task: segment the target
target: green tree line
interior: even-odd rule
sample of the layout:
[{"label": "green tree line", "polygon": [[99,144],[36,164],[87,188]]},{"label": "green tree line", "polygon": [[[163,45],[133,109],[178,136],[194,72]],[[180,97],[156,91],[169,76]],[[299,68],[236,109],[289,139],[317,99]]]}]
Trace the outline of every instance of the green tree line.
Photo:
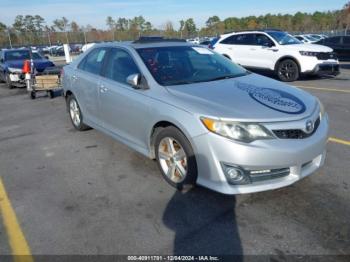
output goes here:
[{"label": "green tree line", "polygon": [[115,18],[108,16],[105,21],[108,29],[104,30],[98,29],[90,25],[83,26],[74,21],[70,21],[64,17],[55,19],[50,26],[41,15],[17,15],[12,25],[6,25],[0,21],[0,46],[7,46],[11,45],[16,46],[46,44],[86,42],[99,41],[118,41],[135,39],[142,35],[162,35],[168,37],[176,37],[187,38],[199,36],[213,36],[225,33],[230,31],[252,29],[275,28],[292,32],[316,32],[336,30],[341,30],[350,31],[350,0],[341,9],[334,11],[308,13],[298,12],[294,14],[269,14],[258,16],[251,16],[239,18],[235,17],[230,17],[223,19],[215,15],[208,18],[204,27],[200,28],[197,26],[193,18],[184,19],[179,21],[174,26],[173,22],[167,21],[160,28],[156,28],[142,16],[138,16],[130,19],[122,17]]}]

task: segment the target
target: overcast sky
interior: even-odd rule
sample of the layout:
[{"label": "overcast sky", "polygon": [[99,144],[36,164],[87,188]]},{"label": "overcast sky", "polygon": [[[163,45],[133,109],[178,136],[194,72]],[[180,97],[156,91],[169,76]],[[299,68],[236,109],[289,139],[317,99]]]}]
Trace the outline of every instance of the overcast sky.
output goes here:
[{"label": "overcast sky", "polygon": [[245,0],[241,1],[227,0],[119,0],[56,0],[52,1],[42,0],[0,0],[0,21],[8,25],[12,24],[16,15],[21,14],[41,15],[50,25],[55,18],[64,16],[82,25],[90,24],[95,27],[100,28],[106,28],[105,20],[107,16],[131,18],[135,16],[142,15],[156,27],[160,27],[167,21],[172,21],[177,28],[179,20],[192,17],[198,26],[203,26],[208,17],[213,15],[217,15],[222,19],[232,16],[240,17],[251,15],[286,13],[292,14],[298,11],[308,12],[332,10],[340,9],[345,4],[345,0],[254,0]]}]

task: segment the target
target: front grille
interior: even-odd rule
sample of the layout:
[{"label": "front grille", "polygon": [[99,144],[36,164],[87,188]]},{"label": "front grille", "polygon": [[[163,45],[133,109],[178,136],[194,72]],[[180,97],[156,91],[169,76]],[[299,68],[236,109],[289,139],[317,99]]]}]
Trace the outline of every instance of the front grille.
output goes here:
[{"label": "front grille", "polygon": [[317,130],[320,124],[320,118],[319,118],[315,121],[314,126],[314,130],[310,133],[309,134],[300,129],[295,129],[277,130],[273,130],[273,132],[278,138],[283,139],[304,139],[309,137],[313,135]]},{"label": "front grille", "polygon": [[275,179],[287,176],[290,174],[290,168],[281,168],[279,169],[264,170],[258,171],[250,171],[250,175],[249,173],[252,182],[258,182],[266,180]]},{"label": "front grille", "polygon": [[337,59],[337,55],[333,52],[327,52],[329,53],[323,52],[319,52],[321,53],[318,53],[316,57],[317,57],[318,60],[322,60]]}]

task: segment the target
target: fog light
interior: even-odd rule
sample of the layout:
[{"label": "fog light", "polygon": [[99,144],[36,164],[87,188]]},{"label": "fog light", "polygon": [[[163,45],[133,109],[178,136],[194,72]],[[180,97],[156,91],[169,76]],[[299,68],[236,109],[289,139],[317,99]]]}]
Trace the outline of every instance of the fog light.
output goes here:
[{"label": "fog light", "polygon": [[247,175],[245,171],[241,168],[229,165],[223,164],[222,163],[224,173],[229,184],[236,185],[240,185],[247,184],[251,183],[249,175]]}]

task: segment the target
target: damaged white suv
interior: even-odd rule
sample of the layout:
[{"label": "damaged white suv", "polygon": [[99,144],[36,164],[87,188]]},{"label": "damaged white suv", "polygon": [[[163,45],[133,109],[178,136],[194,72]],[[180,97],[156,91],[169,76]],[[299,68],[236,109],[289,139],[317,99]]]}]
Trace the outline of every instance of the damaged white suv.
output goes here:
[{"label": "damaged white suv", "polygon": [[238,32],[222,35],[220,39],[213,47],[215,51],[223,55],[237,63],[247,68],[266,69],[274,71],[280,80],[288,82],[297,80],[301,74],[328,75],[339,75],[339,63],[336,55],[331,48],[325,46],[312,44],[304,44],[292,36],[285,32],[276,30],[258,30],[256,31],[246,31]]}]

